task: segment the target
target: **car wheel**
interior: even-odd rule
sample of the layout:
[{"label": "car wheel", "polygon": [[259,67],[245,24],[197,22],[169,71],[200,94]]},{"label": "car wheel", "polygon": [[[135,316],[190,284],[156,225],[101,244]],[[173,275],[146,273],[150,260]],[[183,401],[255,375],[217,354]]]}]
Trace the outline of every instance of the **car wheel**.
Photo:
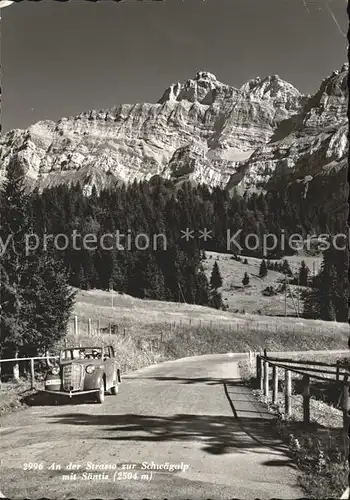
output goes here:
[{"label": "car wheel", "polygon": [[104,382],[102,378],[101,380],[100,387],[96,397],[97,403],[102,404],[104,401],[105,397]]},{"label": "car wheel", "polygon": [[118,385],[114,385],[116,386],[112,386],[110,390],[112,396],[113,395],[117,395],[119,391],[119,389]]}]

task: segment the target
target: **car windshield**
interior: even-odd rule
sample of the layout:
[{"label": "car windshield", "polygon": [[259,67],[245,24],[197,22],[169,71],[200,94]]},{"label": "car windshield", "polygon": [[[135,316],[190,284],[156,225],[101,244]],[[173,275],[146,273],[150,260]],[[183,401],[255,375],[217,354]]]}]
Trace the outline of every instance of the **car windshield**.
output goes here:
[{"label": "car windshield", "polygon": [[75,348],[71,349],[66,349],[62,351],[61,350],[61,354],[60,359],[63,361],[67,360],[82,359],[100,359],[102,356],[102,348]]}]

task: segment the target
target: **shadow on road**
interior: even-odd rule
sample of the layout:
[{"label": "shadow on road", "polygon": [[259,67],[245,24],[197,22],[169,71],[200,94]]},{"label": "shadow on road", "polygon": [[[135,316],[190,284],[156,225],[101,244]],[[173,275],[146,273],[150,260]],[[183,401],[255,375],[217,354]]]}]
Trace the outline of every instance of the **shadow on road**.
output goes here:
[{"label": "shadow on road", "polygon": [[[168,416],[129,414],[100,415],[76,413],[67,413],[60,416],[52,416],[58,424],[76,425],[81,427],[88,426],[105,427],[107,440],[126,442],[136,441],[140,442],[195,441],[202,443],[202,449],[209,454],[218,455],[228,453],[245,453],[278,454],[282,453],[289,455],[288,448],[278,437],[271,418],[267,419],[259,406],[249,406],[246,411],[240,409],[238,416],[235,407],[235,401],[249,402],[246,397],[254,399],[250,392],[246,392],[243,383],[239,380],[228,380],[223,385],[223,380],[206,378],[194,379],[181,379],[177,377],[157,377],[157,380],[181,380],[185,383],[214,383],[221,384],[232,410],[232,416],[220,415],[175,414]],[[291,466],[291,462],[282,457],[281,465]]]},{"label": "shadow on road", "polygon": [[125,379],[134,380],[152,380],[168,382],[176,382],[184,384],[196,384],[198,383],[210,385],[221,385],[225,383],[230,384],[232,383],[236,385],[245,386],[241,379],[224,378],[202,377],[196,377],[186,378],[182,377],[170,376],[156,376],[132,377],[128,378],[126,375]]},{"label": "shadow on road", "polygon": [[[73,425],[81,427],[86,426],[106,427],[107,434],[105,439],[122,442],[133,441],[143,442],[190,441],[196,441],[204,443],[202,449],[208,453],[216,455],[228,453],[257,453],[266,454],[266,447],[270,448],[269,452],[288,452],[286,446],[282,443],[276,441],[276,435],[273,431],[272,423],[259,418],[253,418],[237,419],[232,416],[179,414],[166,417],[159,417],[147,415],[126,414],[122,415],[102,415],[67,413],[59,417],[55,416],[55,423]],[[245,420],[243,426],[241,420]]]},{"label": "shadow on road", "polygon": [[71,398],[59,395],[57,396],[42,391],[37,391],[37,392],[26,395],[22,398],[22,402],[29,406],[53,406],[72,405],[83,404],[93,400],[81,396]]}]

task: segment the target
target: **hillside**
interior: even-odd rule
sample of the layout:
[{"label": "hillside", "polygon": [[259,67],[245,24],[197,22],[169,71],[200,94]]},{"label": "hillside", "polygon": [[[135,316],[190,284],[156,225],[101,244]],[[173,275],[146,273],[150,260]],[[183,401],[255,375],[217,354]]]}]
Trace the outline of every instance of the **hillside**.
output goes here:
[{"label": "hillside", "polygon": [[[245,257],[241,255],[242,261],[235,261],[230,254],[225,254],[213,252],[206,252],[207,259],[203,261],[204,270],[209,281],[214,262],[217,261],[223,281],[223,285],[219,290],[222,294],[225,303],[229,311],[236,311],[257,314],[259,310],[262,315],[275,316],[282,316],[285,312],[285,295],[283,292],[273,296],[265,296],[261,293],[266,287],[271,286],[276,287],[284,281],[284,274],[269,269],[267,276],[263,278],[259,278],[259,270],[262,259],[247,257],[248,264],[243,263]],[[322,261],[322,257],[308,257],[295,255],[287,258],[292,271],[296,272],[299,268],[302,260],[304,260],[311,271],[315,265],[315,271],[318,271]],[[296,287],[292,285],[290,287],[294,298],[294,304],[290,292],[287,293],[287,306],[286,311],[288,316],[296,316],[295,304],[297,308],[297,294]],[[249,285],[245,288],[242,284],[242,280],[245,272],[247,272],[250,279]],[[303,309],[303,304],[300,299],[300,313]]]},{"label": "hillside", "polygon": [[[229,334],[242,336],[247,335],[247,343],[250,336],[254,334],[274,336],[283,334],[294,338],[295,335],[305,335],[315,339],[315,346],[322,344],[324,337],[332,337],[335,343],[339,346],[346,342],[348,334],[348,324],[341,323],[286,317],[270,317],[262,315],[232,313],[228,311],[222,311],[207,307],[181,303],[139,299],[127,295],[98,290],[78,291],[73,314],[78,316],[80,333],[85,335],[88,330],[88,318],[92,319],[92,332],[96,333],[97,320],[108,335],[108,324],[118,325],[118,334],[126,333],[135,336],[160,336],[161,332],[167,337],[173,335],[173,331],[205,332],[216,337],[221,330]],[[69,331],[73,333],[73,319],[69,326]]]}]

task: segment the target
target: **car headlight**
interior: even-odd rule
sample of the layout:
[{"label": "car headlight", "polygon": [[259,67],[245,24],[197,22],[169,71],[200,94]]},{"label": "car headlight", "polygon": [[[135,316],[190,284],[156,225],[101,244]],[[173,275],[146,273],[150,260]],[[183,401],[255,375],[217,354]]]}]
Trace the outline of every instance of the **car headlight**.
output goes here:
[{"label": "car headlight", "polygon": [[86,371],[88,374],[92,374],[95,370],[95,366],[93,365],[89,365],[86,367]]},{"label": "car headlight", "polygon": [[58,375],[60,371],[60,368],[58,366],[54,366],[53,368],[52,366],[51,373],[54,375]]}]

